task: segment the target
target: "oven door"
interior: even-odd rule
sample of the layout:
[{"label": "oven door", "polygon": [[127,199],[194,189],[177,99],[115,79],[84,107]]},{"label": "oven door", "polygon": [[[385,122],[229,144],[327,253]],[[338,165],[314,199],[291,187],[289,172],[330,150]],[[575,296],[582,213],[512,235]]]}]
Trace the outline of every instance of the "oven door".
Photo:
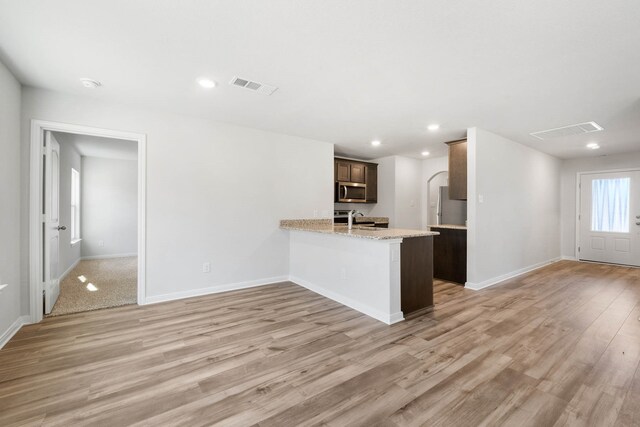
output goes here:
[{"label": "oven door", "polygon": [[336,202],[357,203],[366,203],[366,184],[359,183],[343,182],[336,182],[335,199]]}]

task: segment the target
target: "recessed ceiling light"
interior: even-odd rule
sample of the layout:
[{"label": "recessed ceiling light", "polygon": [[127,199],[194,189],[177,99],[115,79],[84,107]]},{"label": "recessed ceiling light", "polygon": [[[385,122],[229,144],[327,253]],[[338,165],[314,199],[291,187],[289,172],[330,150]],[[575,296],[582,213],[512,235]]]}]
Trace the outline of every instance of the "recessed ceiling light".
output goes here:
[{"label": "recessed ceiling light", "polygon": [[211,89],[215,87],[217,85],[216,84],[213,80],[206,78],[199,78],[197,81],[199,85],[206,89]]},{"label": "recessed ceiling light", "polygon": [[101,86],[101,83],[98,81],[92,79],[86,78],[81,78],[80,80],[83,86],[87,88],[96,88]]},{"label": "recessed ceiling light", "polygon": [[424,151],[420,153],[422,154],[420,155],[424,156],[428,156],[430,153],[428,151]]},{"label": "recessed ceiling light", "polygon": [[92,283],[88,283],[88,285],[86,287],[89,291],[94,292],[98,290],[98,288],[94,285]]},{"label": "recessed ceiling light", "polygon": [[428,126],[428,130],[433,131],[435,131],[439,129],[440,127],[440,125],[438,124],[432,124]]},{"label": "recessed ceiling light", "polygon": [[595,143],[588,143],[586,147],[590,149],[595,150],[600,148],[599,144]]},{"label": "recessed ceiling light", "polygon": [[379,140],[375,140],[371,142],[372,147],[373,146],[377,146],[381,145],[381,142]]}]

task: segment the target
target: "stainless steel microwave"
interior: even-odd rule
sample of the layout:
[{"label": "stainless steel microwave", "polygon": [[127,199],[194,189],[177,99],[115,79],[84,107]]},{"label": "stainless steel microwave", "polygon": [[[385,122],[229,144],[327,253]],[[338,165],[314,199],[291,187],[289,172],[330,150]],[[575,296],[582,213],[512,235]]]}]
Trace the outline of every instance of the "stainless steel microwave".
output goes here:
[{"label": "stainless steel microwave", "polygon": [[360,203],[366,203],[366,184],[361,183],[345,182],[337,182],[335,192],[335,202]]}]

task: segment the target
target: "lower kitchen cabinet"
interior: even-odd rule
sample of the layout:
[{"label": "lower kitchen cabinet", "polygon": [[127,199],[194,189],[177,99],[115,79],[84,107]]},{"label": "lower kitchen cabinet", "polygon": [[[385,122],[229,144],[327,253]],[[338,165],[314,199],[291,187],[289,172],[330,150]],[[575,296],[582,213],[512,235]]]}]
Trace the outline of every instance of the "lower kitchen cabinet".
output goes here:
[{"label": "lower kitchen cabinet", "polygon": [[441,234],[434,237],[434,261],[434,278],[457,283],[464,285],[467,279],[467,231],[464,229],[457,229],[441,228],[433,225],[430,229]]},{"label": "lower kitchen cabinet", "polygon": [[433,306],[433,257],[434,239],[440,236],[426,236],[422,237],[404,238],[401,244],[400,270],[401,274],[401,309],[405,317],[409,314]]}]

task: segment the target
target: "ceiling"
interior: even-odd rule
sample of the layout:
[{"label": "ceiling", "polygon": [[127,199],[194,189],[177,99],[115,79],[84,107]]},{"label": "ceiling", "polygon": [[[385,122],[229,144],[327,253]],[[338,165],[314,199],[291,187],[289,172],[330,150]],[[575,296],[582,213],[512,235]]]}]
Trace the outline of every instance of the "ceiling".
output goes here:
[{"label": "ceiling", "polygon": [[74,147],[81,156],[90,157],[95,157],[111,159],[133,160],[137,159],[137,142],[131,141],[102,137],[59,132],[53,132],[57,141],[62,144],[68,144]]},{"label": "ceiling", "polygon": [[[465,136],[465,128],[476,126],[562,158],[569,158],[637,151],[640,147],[640,2],[634,0],[453,1],[449,0],[231,0],[227,1],[91,0],[0,0],[0,58],[25,85],[190,115],[335,143],[338,154],[371,159],[390,154],[415,156],[427,149],[433,156],[446,153],[443,142]],[[540,142],[528,133],[593,120],[606,129],[602,132]],[[273,95],[266,96],[228,85],[234,75],[279,87]],[[97,89],[84,89],[77,80],[83,76],[99,80],[104,85]],[[218,87],[203,91],[194,80],[203,76],[216,80]],[[598,142],[602,148],[596,151],[584,149],[587,142]],[[425,128],[432,123],[440,123],[441,129],[432,133]],[[369,144],[375,138],[383,143],[376,149]]]}]

